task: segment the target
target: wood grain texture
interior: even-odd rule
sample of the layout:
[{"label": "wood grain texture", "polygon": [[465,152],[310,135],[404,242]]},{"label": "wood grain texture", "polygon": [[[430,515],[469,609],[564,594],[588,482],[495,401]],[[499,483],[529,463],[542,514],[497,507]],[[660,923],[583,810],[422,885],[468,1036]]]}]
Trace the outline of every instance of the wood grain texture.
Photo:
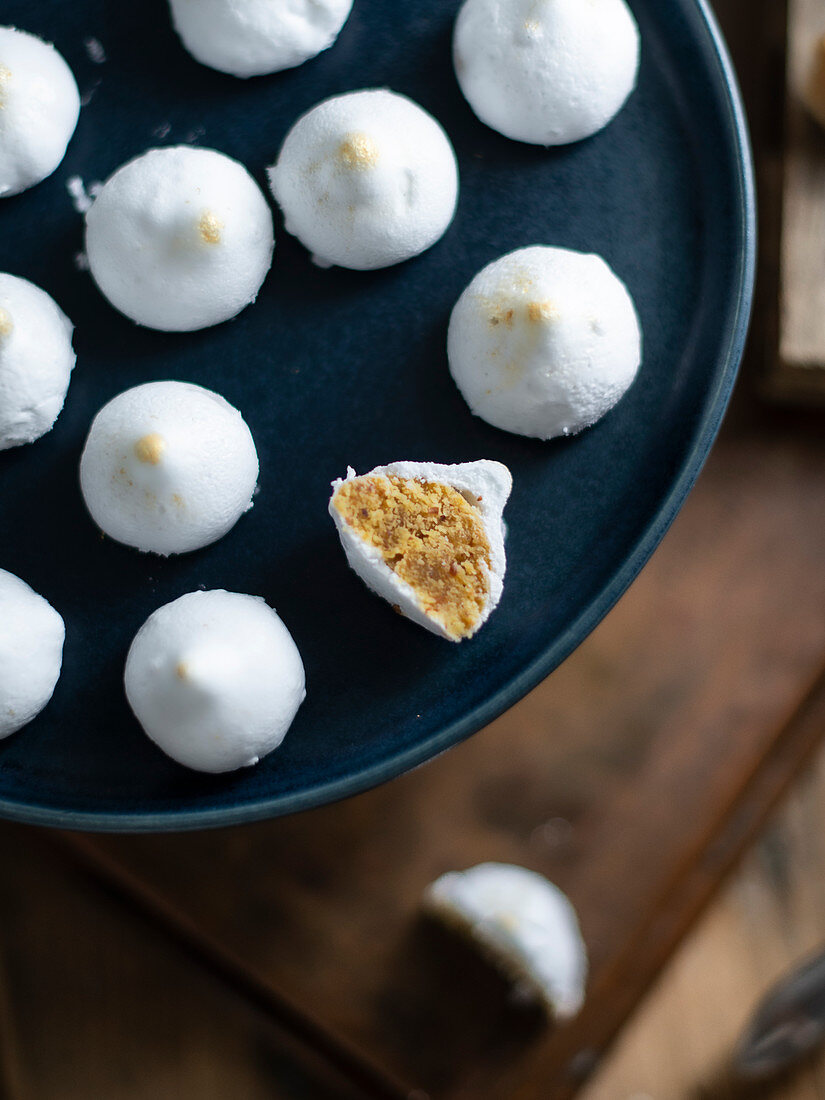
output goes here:
[{"label": "wood grain texture", "polygon": [[48,836],[54,849],[68,859],[70,866],[91,878],[179,948],[197,967],[213,975],[226,989],[277,1023],[310,1061],[319,1062],[349,1084],[365,1100],[407,1100],[409,1090],[372,1064],[366,1055],[333,1038],[308,1015],[302,1012],[265,982],[226,945],[215,940],[184,911],[175,907],[169,899],[138,879],[117,861],[108,857],[93,843],[81,835],[54,832]]},{"label": "wood grain texture", "polygon": [[[770,809],[776,805],[819,745],[825,732],[825,668],[801,704],[779,732],[770,751],[749,774],[742,776],[741,785],[720,808],[718,819],[707,821],[707,832],[694,850],[675,866],[658,904],[654,904],[609,966],[591,986],[587,1004],[579,1019],[516,1069],[508,1096],[520,1098],[542,1097],[540,1082],[550,1076],[557,1083],[551,1095],[563,1098],[574,1095],[582,1077],[588,1076],[617,1032],[711,897],[744,848],[755,838]],[[557,1073],[558,1066],[568,1066],[567,1079]],[[472,1095],[472,1084],[462,1095]]]},{"label": "wood grain texture", "polygon": [[787,0],[788,15],[786,105],[780,282],[780,318],[778,362],[768,376],[768,391],[779,398],[825,402],[825,250],[820,246],[825,237],[825,133],[803,104],[818,41],[825,32],[825,12],[819,0]]},{"label": "wood grain texture", "polygon": [[825,1095],[825,1053],[774,1085],[763,1083],[748,1089],[732,1083],[728,1067],[732,1048],[756,1005],[768,989],[805,955],[825,944],[825,753],[820,752],[813,767],[763,835],[726,889],[662,975],[650,997],[590,1086],[583,1091],[581,1100],[615,1100],[636,1095],[677,1100],[725,1100],[749,1097],[765,1100],[821,1100]]},{"label": "wood grain texture", "polygon": [[0,947],[6,959],[0,1025],[12,1024],[14,1069],[2,1079],[12,1100],[223,1100],[234,1095],[249,1100],[358,1100],[362,1095],[298,1049],[265,1018],[210,978],[129,910],[111,899],[47,849],[36,832],[2,824],[0,828]]}]

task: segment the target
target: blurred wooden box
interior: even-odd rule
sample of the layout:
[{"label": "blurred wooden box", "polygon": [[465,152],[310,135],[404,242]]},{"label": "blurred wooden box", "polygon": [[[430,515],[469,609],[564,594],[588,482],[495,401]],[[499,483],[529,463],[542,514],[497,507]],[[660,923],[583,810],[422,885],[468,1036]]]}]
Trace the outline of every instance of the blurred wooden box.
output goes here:
[{"label": "blurred wooden box", "polygon": [[817,43],[825,33],[825,7],[820,0],[788,0],[785,122],[778,299],[778,346],[771,356],[766,377],[766,393],[777,400],[809,404],[825,404],[825,132],[805,107],[803,95],[810,78]]}]

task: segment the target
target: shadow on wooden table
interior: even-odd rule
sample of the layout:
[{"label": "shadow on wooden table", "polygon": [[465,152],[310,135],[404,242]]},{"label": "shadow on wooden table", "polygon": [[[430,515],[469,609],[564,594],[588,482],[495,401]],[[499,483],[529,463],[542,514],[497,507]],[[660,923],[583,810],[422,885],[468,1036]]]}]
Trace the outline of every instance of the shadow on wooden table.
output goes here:
[{"label": "shadow on wooden table", "polygon": [[391,1048],[403,1033],[405,1043],[421,1051],[438,1052],[440,1069],[427,1083],[438,1095],[459,1084],[455,1077],[468,1065],[517,1060],[527,1049],[547,1035],[548,1023],[541,1009],[514,1001],[511,985],[461,937],[426,916],[419,916],[401,937],[388,964],[382,988],[377,993],[374,1006],[377,1019],[383,1021],[382,1040]]}]

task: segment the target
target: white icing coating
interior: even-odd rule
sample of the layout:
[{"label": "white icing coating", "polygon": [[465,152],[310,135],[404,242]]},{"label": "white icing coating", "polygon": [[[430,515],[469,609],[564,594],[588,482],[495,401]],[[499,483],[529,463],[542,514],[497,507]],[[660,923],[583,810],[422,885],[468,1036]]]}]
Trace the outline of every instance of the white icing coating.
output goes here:
[{"label": "white icing coating", "polygon": [[63,619],[46,600],[15,575],[0,569],[0,738],[5,738],[27,724],[44,708],[51,698],[60,674],[65,630]]},{"label": "white icing coating", "polygon": [[[481,628],[501,599],[506,565],[503,511],[512,487],[512,477],[507,467],[497,461],[480,460],[452,465],[423,462],[403,461],[375,468],[363,476],[396,476],[400,478],[434,482],[451,486],[462,494],[478,511],[490,545],[490,569],[487,575],[489,587],[485,606],[469,637]],[[441,624],[423,609],[413,587],[397,575],[384,561],[380,550],[362,539],[346,522],[334,503],[336,493],[342,484],[359,476],[349,467],[346,478],[333,481],[329,512],[335,523],[349,565],[371,590],[386,600],[412,621],[443,638],[456,641]]]},{"label": "white icing coating", "polygon": [[0,273],[0,450],[33,442],[51,429],[63,407],[76,357],[72,347],[73,326],[51,297],[36,285],[10,274]]},{"label": "white icing coating", "polygon": [[454,307],[448,329],[448,355],[451,373],[472,411],[493,425],[508,431],[544,439],[573,434],[593,424],[616,404],[633,382],[641,361],[641,332],[634,304],[625,286],[599,256],[543,246],[535,246],[514,251],[486,266],[469,284]]},{"label": "white icing coating", "polygon": [[618,113],[636,85],[640,45],[638,28],[625,0],[465,0],[457,19],[454,36],[454,65],[461,89],[476,115],[486,124],[511,139],[548,146],[575,142],[598,132]]},{"label": "white icing coating", "polygon": [[335,41],[350,12],[353,0],[289,0],[285,2],[269,0],[170,0],[173,23],[185,47],[196,60],[219,71],[245,78],[278,71],[299,65],[331,46]]},{"label": "white icing coating", "polygon": [[14,195],[38,183],[53,173],[63,159],[79,118],[80,100],[77,86],[69,66],[54,47],[31,34],[8,26],[0,28],[0,197]]},{"label": "white icing coating", "polygon": [[445,923],[458,929],[482,948],[508,977],[518,983],[518,991],[528,999],[540,1002],[554,1018],[563,1020],[574,1016],[582,1006],[587,973],[587,957],[575,910],[566,896],[543,876],[519,866],[486,862],[464,871],[444,874],[426,889],[424,907]]},{"label": "white icing coating", "polygon": [[365,90],[337,96],[320,103],[297,121],[287,135],[276,164],[269,169],[270,186],[283,211],[286,230],[298,238],[321,266],[335,265],[360,270],[381,268],[409,259],[430,247],[443,235],[454,217],[458,193],[458,171],[455,155],[446,133],[434,118],[408,98],[386,90]]},{"label": "white icing coating", "polygon": [[93,519],[108,536],[122,543],[165,556],[199,549],[221,538],[251,506],[259,469],[255,444],[241,413],[216,393],[189,383],[166,381],[139,385],[113,398],[95,417],[81,458],[80,479],[84,500]]},{"label": "white icing coating", "polygon": [[274,245],[272,215],[262,191],[242,165],[215,150],[178,146],[150,150],[119,168],[103,186],[86,216],[86,249],[92,274],[101,291],[118,310],[139,324],[167,331],[192,331],[228,320],[254,301],[270,267]]},{"label": "white icing coating", "polygon": [[220,590],[191,592],[156,610],[139,630],[129,650],[125,670],[125,690],[129,704],[150,739],[178,763],[203,772],[220,773],[251,765],[281,744],[306,693],[303,663],[293,638],[277,614],[261,598]]}]

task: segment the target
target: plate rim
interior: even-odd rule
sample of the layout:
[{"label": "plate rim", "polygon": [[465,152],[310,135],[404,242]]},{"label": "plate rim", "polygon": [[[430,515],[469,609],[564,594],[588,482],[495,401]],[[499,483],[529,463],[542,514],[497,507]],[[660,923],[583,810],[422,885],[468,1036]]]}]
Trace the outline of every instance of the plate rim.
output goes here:
[{"label": "plate rim", "polygon": [[620,567],[575,620],[521,672],[486,701],[424,741],[350,775],[321,783],[301,791],[262,798],[239,806],[194,810],[173,810],[130,813],[73,811],[0,798],[0,818],[27,824],[93,832],[130,833],[179,832],[246,824],[320,807],[365,792],[431,760],[483,729],[527,694],[566,660],[609,612],[639,574],[673,522],[706,461],[728,405],[744,351],[753,302],[756,266],[757,228],[754,167],[746,116],[736,74],[722,33],[708,0],[688,0],[706,36],[703,47],[714,59],[726,91],[726,102],[738,169],[736,182],[741,246],[735,302],[716,387],[708,393],[705,408],[672,485]]}]

